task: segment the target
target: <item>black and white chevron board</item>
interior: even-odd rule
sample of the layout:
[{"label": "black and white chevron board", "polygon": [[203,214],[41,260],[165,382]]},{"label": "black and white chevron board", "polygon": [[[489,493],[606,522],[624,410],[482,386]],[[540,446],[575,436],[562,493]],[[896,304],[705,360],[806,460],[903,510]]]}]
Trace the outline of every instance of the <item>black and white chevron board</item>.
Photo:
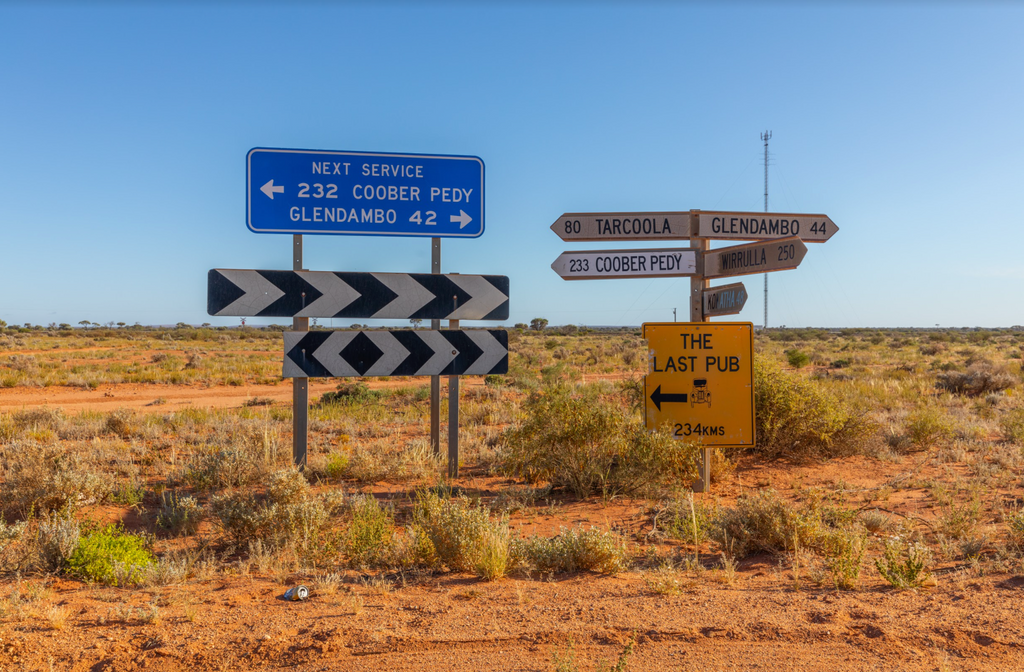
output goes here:
[{"label": "black and white chevron board", "polygon": [[283,377],[416,376],[504,374],[508,372],[508,333],[503,330],[375,330],[371,331],[342,331],[284,332],[284,352]]},{"label": "black and white chevron board", "polygon": [[509,280],[507,276],[484,275],[383,273],[212,269],[208,275],[208,314],[215,316],[262,317],[371,318],[390,319],[507,320],[509,315]]}]

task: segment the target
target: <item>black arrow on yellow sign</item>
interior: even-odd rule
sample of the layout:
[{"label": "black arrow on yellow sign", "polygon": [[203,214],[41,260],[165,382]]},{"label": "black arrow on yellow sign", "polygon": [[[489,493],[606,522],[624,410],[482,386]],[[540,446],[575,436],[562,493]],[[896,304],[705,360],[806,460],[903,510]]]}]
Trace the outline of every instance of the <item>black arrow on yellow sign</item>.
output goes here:
[{"label": "black arrow on yellow sign", "polygon": [[660,412],[661,408],[661,402],[671,403],[674,402],[680,403],[684,403],[688,401],[688,395],[685,393],[661,393],[661,386],[659,385],[651,395],[650,397]]}]

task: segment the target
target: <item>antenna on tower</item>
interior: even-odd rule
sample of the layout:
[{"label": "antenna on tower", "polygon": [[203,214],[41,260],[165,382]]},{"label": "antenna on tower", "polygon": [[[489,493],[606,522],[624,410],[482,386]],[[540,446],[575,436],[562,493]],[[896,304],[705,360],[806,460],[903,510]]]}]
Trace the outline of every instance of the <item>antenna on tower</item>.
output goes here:
[{"label": "antenna on tower", "polygon": [[[764,209],[767,214],[768,211],[768,164],[769,156],[768,143],[772,136],[771,131],[766,131],[759,135],[764,144]],[[764,329],[768,329],[768,274],[764,274],[764,320],[763,325]]]}]

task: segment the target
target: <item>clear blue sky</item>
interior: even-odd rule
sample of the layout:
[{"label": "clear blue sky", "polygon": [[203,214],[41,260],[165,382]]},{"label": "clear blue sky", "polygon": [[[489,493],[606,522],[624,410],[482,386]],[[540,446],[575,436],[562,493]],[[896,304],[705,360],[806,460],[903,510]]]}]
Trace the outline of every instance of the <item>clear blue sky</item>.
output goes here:
[{"label": "clear blue sky", "polygon": [[[638,324],[682,315],[688,279],[563,282],[548,266],[562,251],[603,245],[562,243],[547,227],[563,212],[713,209],[763,209],[762,130],[771,129],[770,206],[776,212],[826,212],[841,229],[828,244],[813,245],[800,268],[770,276],[769,326],[1008,326],[1024,322],[1024,6],[1013,3],[811,4],[467,3],[405,4],[0,4],[0,239],[2,246],[0,318],[10,322],[239,323],[206,316],[206,272],[211,268],[290,269],[290,237],[251,233],[245,226],[245,154],[252,146],[477,155],[487,164],[486,232],[479,239],[443,241],[443,271],[509,275],[512,289],[510,324],[542,315],[553,324]],[[306,267],[319,270],[429,272],[429,240],[317,235],[306,239]],[[743,279],[752,297],[739,319],[762,323],[761,275]]]}]

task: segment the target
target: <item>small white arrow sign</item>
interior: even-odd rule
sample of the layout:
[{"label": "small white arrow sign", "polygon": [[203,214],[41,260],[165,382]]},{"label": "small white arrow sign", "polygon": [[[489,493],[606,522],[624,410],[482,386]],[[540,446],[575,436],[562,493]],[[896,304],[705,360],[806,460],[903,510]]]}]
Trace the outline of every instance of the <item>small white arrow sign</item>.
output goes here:
[{"label": "small white arrow sign", "polygon": [[464,228],[466,225],[472,221],[472,217],[464,211],[460,209],[460,215],[450,215],[450,222],[460,222],[460,229]]},{"label": "small white arrow sign", "polygon": [[284,193],[284,186],[274,186],[273,179],[271,179],[259,189],[273,201],[274,193]]}]

